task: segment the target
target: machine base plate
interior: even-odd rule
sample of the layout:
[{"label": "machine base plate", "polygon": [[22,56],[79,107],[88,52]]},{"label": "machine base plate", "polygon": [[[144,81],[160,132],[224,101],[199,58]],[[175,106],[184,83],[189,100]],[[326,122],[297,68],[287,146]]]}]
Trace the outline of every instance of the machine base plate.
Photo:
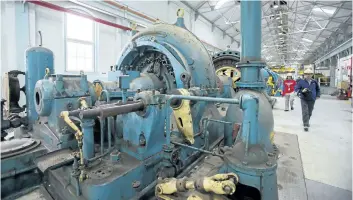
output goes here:
[{"label": "machine base plate", "polygon": [[56,167],[56,166],[72,162],[74,158],[70,149],[63,149],[55,151],[54,151],[44,155],[35,159],[35,162],[39,170],[44,173],[47,169],[51,169]]}]

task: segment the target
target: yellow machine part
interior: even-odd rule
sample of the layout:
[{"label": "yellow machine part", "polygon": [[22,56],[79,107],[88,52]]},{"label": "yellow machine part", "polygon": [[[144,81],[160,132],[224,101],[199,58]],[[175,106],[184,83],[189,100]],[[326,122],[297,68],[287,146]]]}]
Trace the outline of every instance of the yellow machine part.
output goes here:
[{"label": "yellow machine part", "polygon": [[225,66],[223,67],[222,67],[216,70],[216,75],[224,75],[229,77],[232,78],[233,86],[233,88],[236,88],[236,84],[235,82],[239,80],[240,80],[241,74],[240,70],[236,69],[235,67]]},{"label": "yellow machine part", "polygon": [[[236,183],[238,183],[239,179],[237,175],[233,173],[228,173],[226,174],[217,174],[213,176],[200,178],[198,181],[172,178],[168,178],[163,180],[156,185],[155,195],[160,199],[169,200],[173,200],[172,194],[179,192],[186,192],[190,191],[191,193],[186,195],[189,195],[187,199],[190,200],[198,200],[204,198],[200,197],[196,191],[210,194],[223,195],[230,195],[234,193],[236,189]],[[202,188],[195,188],[196,183],[201,181]],[[179,188],[178,191],[178,185],[184,185],[183,189]],[[216,197],[211,199],[217,199]],[[223,198],[218,198],[221,199]]]},{"label": "yellow machine part", "polygon": [[275,85],[273,81],[273,77],[270,76],[267,81],[267,83],[266,83],[268,87],[271,87],[271,96],[274,96],[276,92],[274,89],[275,87]]},{"label": "yellow machine part", "polygon": [[267,84],[269,86],[274,87],[273,77],[272,79],[271,75],[268,79]]},{"label": "yellow machine part", "polygon": [[98,82],[94,84],[94,90],[96,95],[99,100],[103,89],[103,88],[101,84],[101,83]]},{"label": "yellow machine part", "polygon": [[275,133],[273,130],[270,134],[270,139],[272,145],[274,143],[274,139]]},{"label": "yellow machine part", "polygon": [[[236,188],[235,183],[234,185],[234,180],[230,180],[235,178],[237,183],[239,180],[238,176],[236,174],[232,173],[227,173],[229,174],[217,174],[213,176],[209,177],[205,177],[203,181],[203,186],[205,191],[207,192],[211,192],[217,194],[232,194],[235,192]],[[229,191],[224,190],[227,186]]]},{"label": "yellow machine part", "polygon": [[194,194],[192,195],[191,195],[186,199],[189,200],[204,200],[202,198]]},{"label": "yellow machine part", "polygon": [[[173,112],[175,117],[178,129],[184,136],[187,141],[191,144],[194,144],[194,133],[190,104],[190,100],[182,100],[180,106],[176,108],[173,108]],[[182,95],[189,96],[190,96],[190,93],[185,89],[179,89],[179,91]]]}]

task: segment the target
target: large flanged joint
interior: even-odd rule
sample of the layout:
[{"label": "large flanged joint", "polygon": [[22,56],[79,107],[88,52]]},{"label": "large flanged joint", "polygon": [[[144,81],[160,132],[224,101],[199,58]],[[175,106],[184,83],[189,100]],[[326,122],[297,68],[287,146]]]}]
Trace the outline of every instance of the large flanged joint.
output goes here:
[{"label": "large flanged joint", "polygon": [[53,90],[54,86],[52,81],[46,80],[40,80],[35,84],[34,97],[35,107],[38,114],[38,115],[43,116],[49,116],[51,112],[52,103],[53,97]]},{"label": "large flanged joint", "polygon": [[252,62],[246,61],[248,62],[242,62],[238,63],[238,68],[242,69],[240,70],[242,71],[246,71],[249,73],[242,73],[241,75],[241,79],[237,84],[238,87],[245,88],[265,88],[265,83],[264,83],[262,75],[260,75],[260,70],[267,66],[266,65],[264,62],[260,61],[250,61]]},{"label": "large flanged joint", "polygon": [[232,80],[232,87],[236,89],[236,82],[240,80],[241,74],[240,69],[237,68],[237,65],[240,60],[240,52],[236,51],[227,50],[225,51],[216,53],[216,54],[212,56],[213,62],[216,72],[217,76],[223,76],[230,77]]}]

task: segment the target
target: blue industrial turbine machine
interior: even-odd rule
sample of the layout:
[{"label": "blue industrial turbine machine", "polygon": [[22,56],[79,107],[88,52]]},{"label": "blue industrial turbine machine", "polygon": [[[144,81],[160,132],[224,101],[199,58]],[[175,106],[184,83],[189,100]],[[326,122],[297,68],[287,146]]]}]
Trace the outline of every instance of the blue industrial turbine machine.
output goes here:
[{"label": "blue industrial turbine machine", "polygon": [[[220,52],[219,52],[212,56],[214,65],[215,66],[216,74],[220,77],[224,76],[229,77],[231,78],[232,82],[232,86],[236,92],[239,91],[240,87],[237,87],[237,82],[239,82],[241,78],[241,71],[239,67],[238,68],[238,64],[240,61],[240,52],[236,51],[228,50]],[[273,80],[278,80],[278,76],[274,76],[277,74],[272,71],[266,67],[260,69],[261,73],[260,72],[261,77],[266,84],[266,86],[263,91],[266,97],[271,104],[273,108],[276,102],[276,99],[269,97],[273,96],[272,92],[276,85],[273,83]]]},{"label": "blue industrial turbine machine", "polygon": [[[214,194],[226,199],[245,199],[253,196],[243,191],[255,190],[259,195],[257,199],[270,200],[278,199],[276,179],[276,150],[271,141],[273,134],[273,119],[271,106],[262,92],[265,84],[258,74],[265,63],[258,62],[261,50],[261,2],[241,1],[242,16],[243,44],[243,53],[240,65],[242,76],[238,85],[240,89],[235,95],[230,77],[216,75],[212,60],[202,43],[184,27],[183,10],[178,10],[177,24],[156,24],[135,35],[124,49],[117,62],[116,70],[109,72],[107,81],[88,82],[86,75],[68,75],[54,74],[45,64],[40,70],[44,70],[44,77],[38,77],[32,96],[28,96],[28,101],[34,105],[37,117],[30,122],[33,128],[29,132],[30,138],[16,139],[2,142],[1,161],[2,169],[2,197],[14,198],[34,192],[47,199],[146,199],[155,195],[159,199],[178,199],[177,192],[185,194],[188,188],[203,192],[188,197],[194,199],[213,199]],[[192,171],[196,165],[205,166],[215,166],[206,171]],[[177,180],[173,177],[181,178],[187,175],[196,177],[193,181]],[[40,58],[31,64],[47,63]],[[204,155],[210,155],[212,162],[208,162]],[[250,28],[243,26],[247,24],[255,24]],[[238,183],[239,189],[234,190]]]},{"label": "blue industrial turbine machine", "polygon": [[262,71],[262,75],[266,84],[266,91],[268,95],[273,96],[281,96],[281,94],[283,87],[283,80],[278,73],[277,73],[273,71],[267,67],[264,67]]}]

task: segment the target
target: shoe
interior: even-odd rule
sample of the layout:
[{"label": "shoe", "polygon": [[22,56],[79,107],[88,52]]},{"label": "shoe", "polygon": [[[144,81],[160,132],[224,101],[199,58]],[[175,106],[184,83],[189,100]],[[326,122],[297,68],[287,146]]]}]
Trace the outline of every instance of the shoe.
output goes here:
[{"label": "shoe", "polygon": [[307,132],[309,131],[309,127],[304,127],[304,131]]},{"label": "shoe", "polygon": [[290,110],[284,110],[286,112]]},{"label": "shoe", "polygon": [[294,110],[294,107],[291,107],[291,110]]}]

